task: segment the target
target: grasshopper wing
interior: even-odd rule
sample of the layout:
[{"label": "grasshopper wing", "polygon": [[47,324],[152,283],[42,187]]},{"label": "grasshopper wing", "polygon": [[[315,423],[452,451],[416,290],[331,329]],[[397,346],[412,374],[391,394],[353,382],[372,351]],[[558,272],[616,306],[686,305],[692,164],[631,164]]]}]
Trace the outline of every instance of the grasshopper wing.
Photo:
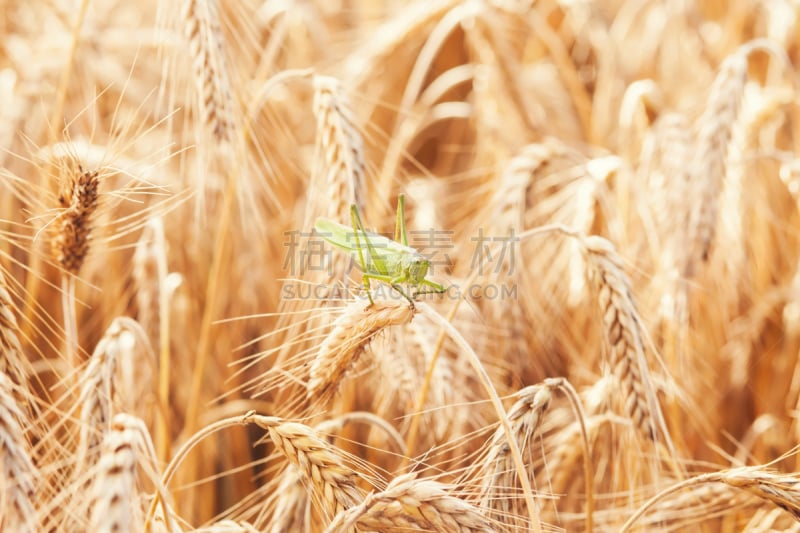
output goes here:
[{"label": "grasshopper wing", "polygon": [[341,249],[348,251],[356,251],[353,228],[324,218],[318,218],[315,223],[315,229],[319,236],[331,244]]}]

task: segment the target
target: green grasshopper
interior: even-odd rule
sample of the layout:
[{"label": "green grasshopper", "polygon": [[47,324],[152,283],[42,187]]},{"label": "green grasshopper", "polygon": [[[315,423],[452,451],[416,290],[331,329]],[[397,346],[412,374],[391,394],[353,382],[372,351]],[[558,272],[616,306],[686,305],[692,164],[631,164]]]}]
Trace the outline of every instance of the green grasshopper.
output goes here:
[{"label": "green grasshopper", "polygon": [[[414,298],[420,294],[445,292],[447,288],[426,278],[431,261],[409,245],[405,226],[404,195],[398,196],[396,225],[394,240],[365,230],[357,205],[352,204],[350,209],[352,228],[324,218],[317,219],[315,226],[317,233],[333,246],[357,255],[362,273],[362,281],[371,305],[374,303],[370,290],[369,280],[373,279],[388,284],[409,301],[410,305],[414,309]],[[402,284],[412,285],[415,289],[411,296],[403,289]],[[418,290],[422,286],[430,288],[424,291]]]}]

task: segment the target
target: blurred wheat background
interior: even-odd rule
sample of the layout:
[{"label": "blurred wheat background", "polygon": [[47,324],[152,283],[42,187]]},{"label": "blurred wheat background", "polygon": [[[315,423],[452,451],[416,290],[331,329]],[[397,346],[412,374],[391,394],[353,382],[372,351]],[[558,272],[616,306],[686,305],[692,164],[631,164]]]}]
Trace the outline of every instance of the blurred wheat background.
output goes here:
[{"label": "blurred wheat background", "polygon": [[[222,1],[1,0],[0,13],[0,526],[3,531],[726,531],[800,531],[800,424],[800,107],[798,97],[800,6],[796,1],[516,0],[252,0]],[[412,245],[432,259],[430,278],[451,288],[446,294],[421,296],[413,307],[382,283],[373,283],[375,304],[367,305],[357,262],[311,233],[318,216],[348,224],[353,203],[374,231],[392,234],[398,195],[405,194]]]}]

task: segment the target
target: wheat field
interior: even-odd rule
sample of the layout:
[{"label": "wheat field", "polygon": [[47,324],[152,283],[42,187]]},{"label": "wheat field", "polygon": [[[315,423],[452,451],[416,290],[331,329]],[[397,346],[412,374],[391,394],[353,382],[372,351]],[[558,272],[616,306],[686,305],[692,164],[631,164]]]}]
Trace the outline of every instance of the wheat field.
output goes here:
[{"label": "wheat field", "polygon": [[[0,531],[126,532],[555,531],[800,531],[800,99],[800,4],[792,0],[536,0],[201,0],[118,2],[107,0],[0,0]],[[357,255],[333,247],[312,230],[319,217],[349,225],[354,204],[370,230],[393,237],[401,194],[411,246],[429,260],[427,279],[448,289],[407,300],[385,282],[373,280],[368,300]]]}]

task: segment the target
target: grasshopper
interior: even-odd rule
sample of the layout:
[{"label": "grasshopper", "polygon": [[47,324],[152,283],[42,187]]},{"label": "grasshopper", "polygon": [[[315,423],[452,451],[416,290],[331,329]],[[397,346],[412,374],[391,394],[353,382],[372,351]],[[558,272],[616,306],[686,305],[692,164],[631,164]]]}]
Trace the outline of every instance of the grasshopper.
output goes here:
[{"label": "grasshopper", "polygon": [[[409,245],[405,225],[405,197],[401,193],[398,198],[394,240],[365,230],[357,205],[352,204],[350,210],[352,228],[325,218],[316,219],[315,229],[318,234],[332,245],[357,256],[362,273],[362,281],[371,305],[374,304],[370,290],[370,280],[376,280],[388,284],[409,301],[410,305],[414,309],[414,298],[420,294],[446,292],[446,287],[426,278],[431,261]],[[414,291],[410,296],[403,288],[402,284],[414,286]],[[428,290],[419,290],[424,286]]]}]

